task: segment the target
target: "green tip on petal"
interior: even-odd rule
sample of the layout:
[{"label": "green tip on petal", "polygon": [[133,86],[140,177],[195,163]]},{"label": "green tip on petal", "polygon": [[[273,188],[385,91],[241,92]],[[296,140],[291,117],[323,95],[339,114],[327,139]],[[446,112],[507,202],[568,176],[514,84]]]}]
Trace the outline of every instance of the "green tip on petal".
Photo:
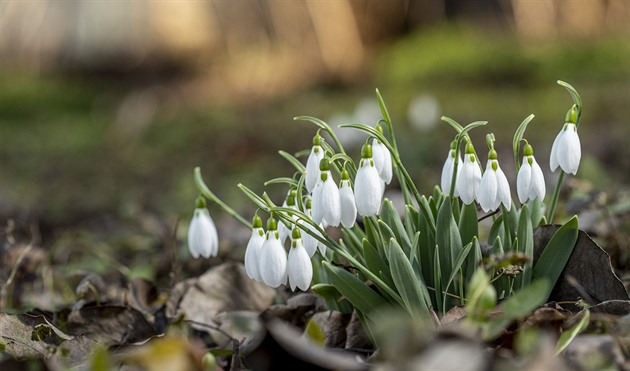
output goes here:
[{"label": "green tip on petal", "polygon": [[568,111],[565,117],[565,122],[567,123],[576,124],[577,122],[577,116],[578,110],[576,105],[574,104]]},{"label": "green tip on petal", "polygon": [[375,128],[379,133],[383,134],[383,130],[380,124],[377,124],[375,127]]},{"label": "green tip on petal", "polygon": [[273,231],[277,230],[277,221],[275,218],[271,217],[270,217],[267,222],[267,230],[269,231]]},{"label": "green tip on petal", "polygon": [[295,196],[293,195],[289,195],[286,200],[286,201],[287,206],[291,206],[289,207],[295,206]]},{"label": "green tip on petal", "polygon": [[262,228],[262,219],[257,215],[255,215],[252,222],[252,228]]},{"label": "green tip on petal", "polygon": [[361,157],[364,158],[372,158],[372,147],[369,143],[365,143],[362,148],[361,151]]},{"label": "green tip on petal", "polygon": [[498,161],[492,161],[491,165],[493,170],[496,171],[497,171],[498,167]]},{"label": "green tip on petal", "polygon": [[195,201],[195,208],[199,209],[206,208],[206,201],[204,197],[200,195],[200,196],[197,197]]},{"label": "green tip on petal", "polygon": [[457,141],[455,140],[453,140],[450,144],[450,148],[451,150],[455,150],[457,145]]},{"label": "green tip on petal", "polygon": [[310,210],[312,206],[312,202],[311,199],[307,199],[305,206],[305,207],[308,211],[309,208]]},{"label": "green tip on petal", "polygon": [[491,149],[488,154],[488,159],[492,160],[496,160],[498,157],[497,152],[493,149]]},{"label": "green tip on petal", "polygon": [[528,157],[527,160],[530,166],[534,165],[533,164],[533,157]]},{"label": "green tip on petal", "polygon": [[298,228],[294,228],[292,232],[292,239],[297,239],[301,238],[301,234]]}]

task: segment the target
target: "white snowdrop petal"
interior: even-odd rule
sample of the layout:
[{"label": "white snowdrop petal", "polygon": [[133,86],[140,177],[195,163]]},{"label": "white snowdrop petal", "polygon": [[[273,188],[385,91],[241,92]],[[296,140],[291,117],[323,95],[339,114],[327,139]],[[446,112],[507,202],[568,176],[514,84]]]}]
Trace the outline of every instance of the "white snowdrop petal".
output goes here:
[{"label": "white snowdrop petal", "polygon": [[341,220],[341,206],[339,190],[329,171],[327,178],[322,187],[320,196],[322,209],[323,209],[323,219],[330,225],[335,227],[339,225]]},{"label": "white snowdrop petal", "polygon": [[558,157],[559,152],[558,150],[559,144],[564,134],[564,130],[562,128],[561,130],[557,135],[552,145],[550,156],[550,167],[551,171],[555,171],[558,167],[559,166]]},{"label": "white snowdrop petal", "polygon": [[383,191],[382,181],[373,163],[368,159],[362,159],[361,164],[355,179],[355,187],[354,192],[356,205],[358,214],[364,216],[372,216],[378,214],[380,208]]},{"label": "white snowdrop petal", "polygon": [[532,167],[529,163],[526,156],[524,157],[522,165],[519,170],[517,177],[517,194],[520,202],[525,203],[530,197],[531,193],[531,189]]},{"label": "white snowdrop petal", "polygon": [[[497,163],[497,168],[496,172],[497,176],[497,200],[504,205],[505,208],[509,211],[511,208],[511,193],[509,183],[504,173]],[[497,208],[500,205],[496,205]]]},{"label": "white snowdrop petal", "polygon": [[385,154],[383,150],[383,148],[387,149],[379,143],[377,139],[373,139],[371,144],[372,150],[372,158],[374,162],[374,164],[379,174],[380,174],[383,169],[383,167],[385,163]]},{"label": "white snowdrop petal", "polygon": [[532,170],[530,188],[529,196],[531,200],[537,198],[541,201],[544,200],[546,192],[546,186],[543,173],[541,168],[532,156],[533,161],[532,164]]},{"label": "white snowdrop petal", "polygon": [[348,228],[352,228],[356,222],[357,212],[354,193],[350,185],[349,179],[341,182],[341,186],[339,190],[340,199],[341,205],[341,223],[344,227]]},{"label": "white snowdrop petal", "polygon": [[383,147],[386,152],[385,153],[383,168],[382,169],[379,173],[381,177],[385,184],[390,184],[393,177],[393,170],[392,159],[391,154],[387,148],[383,143],[382,145]]},{"label": "white snowdrop petal", "polygon": [[465,157],[464,163],[460,171],[458,180],[456,184],[461,200],[466,204],[472,203],[477,197],[477,192],[481,178],[481,173],[478,164],[471,160],[472,155],[468,154]]},{"label": "white snowdrop petal", "polygon": [[218,236],[215,225],[207,210],[208,209],[195,209],[195,211],[189,227],[188,238],[189,250],[194,258],[201,256],[208,258],[211,256],[216,256],[218,253]]},{"label": "white snowdrop petal", "polygon": [[581,157],[581,149],[579,137],[576,131],[574,124],[567,124],[567,128],[558,146],[558,162],[563,171],[575,175],[578,169]]},{"label": "white snowdrop petal", "polygon": [[309,155],[306,166],[305,185],[308,191],[312,192],[314,187],[318,180],[320,175],[320,162],[324,156],[324,152],[321,146],[313,146]]},{"label": "white snowdrop petal", "polygon": [[324,211],[322,203],[322,190],[324,183],[320,180],[316,184],[313,190],[311,201],[311,216],[313,221],[318,224],[321,223],[324,217]]},{"label": "white snowdrop petal", "polygon": [[292,247],[289,252],[287,267],[288,280],[292,291],[295,291],[296,287],[304,291],[309,289],[313,274],[311,259],[299,240],[296,240],[296,247]]},{"label": "white snowdrop petal", "polygon": [[275,288],[286,282],[286,272],[287,258],[286,253],[279,240],[276,236],[276,231],[267,232],[267,238],[263,244],[260,253],[259,269],[263,282],[270,287]]},{"label": "white snowdrop petal", "polygon": [[264,234],[262,228],[253,228],[251,236],[247,246],[244,259],[245,269],[248,276],[253,279],[260,282],[262,279],[260,275],[259,268],[259,263],[260,251],[265,240]]},{"label": "white snowdrop petal", "polygon": [[454,165],[454,159],[451,155],[451,151],[449,151],[447,158],[443,166],[441,176],[441,188],[443,193],[448,194],[450,191],[452,176],[453,169]]},{"label": "white snowdrop petal", "polygon": [[478,202],[484,211],[485,212],[496,209],[498,206],[497,190],[498,188],[496,172],[492,168],[491,166],[487,166],[485,173],[484,173],[479,186]]}]

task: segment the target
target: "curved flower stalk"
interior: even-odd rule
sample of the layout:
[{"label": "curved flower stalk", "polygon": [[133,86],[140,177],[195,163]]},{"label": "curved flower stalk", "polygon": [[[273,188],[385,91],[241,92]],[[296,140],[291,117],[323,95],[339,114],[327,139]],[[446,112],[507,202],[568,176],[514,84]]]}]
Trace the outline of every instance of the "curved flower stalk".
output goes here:
[{"label": "curved flower stalk", "polygon": [[252,233],[247,245],[244,258],[244,262],[246,273],[250,278],[260,282],[262,281],[259,268],[259,263],[262,246],[265,240],[265,234],[262,225],[262,219],[257,215],[255,215],[252,222]]},{"label": "curved flower stalk", "polygon": [[305,291],[309,289],[313,274],[313,269],[309,255],[303,245],[300,232],[297,228],[294,228],[292,234],[292,243],[288,255],[287,270],[288,280],[292,291],[295,291],[296,287],[303,291]]},{"label": "curved flower stalk", "polygon": [[572,108],[567,115],[567,121],[563,126],[562,130],[558,134],[555,139],[552,146],[550,158],[550,167],[553,172],[559,167],[566,173],[570,173],[576,175],[580,163],[581,155],[581,149],[580,140],[577,131],[577,126],[575,122],[575,112]]},{"label": "curved flower stalk", "polygon": [[[279,237],[281,242],[283,245],[291,233],[291,229],[294,225],[288,226],[283,222],[281,221],[278,226]],[[296,210],[298,210],[295,199],[296,195],[296,191],[292,189],[289,192],[282,206],[290,208]],[[292,216],[292,220],[295,222],[296,217]]]},{"label": "curved flower stalk", "polygon": [[[441,178],[441,188],[443,193],[448,194],[451,189],[451,185],[453,177],[453,173],[455,166],[456,161],[455,160],[459,153],[456,149],[457,142],[455,140],[451,142],[450,149],[442,169]],[[454,197],[459,197],[459,192],[457,188],[457,180],[459,176],[461,169],[460,165],[462,161],[460,156],[457,162],[456,172],[454,193]]]},{"label": "curved flower stalk", "polygon": [[362,150],[362,158],[356,175],[354,192],[356,205],[358,214],[362,216],[372,216],[378,214],[382,201],[384,187],[383,182],[379,175],[372,157],[372,148],[370,144],[364,143]]},{"label": "curved flower stalk", "polygon": [[314,189],[312,197],[312,204],[313,220],[318,224],[324,221],[329,225],[337,227],[340,223],[341,219],[341,203],[339,190],[331,174],[329,161],[325,158],[320,161],[320,178]]},{"label": "curved flower stalk", "polygon": [[520,202],[524,203],[530,200],[538,199],[540,202],[544,199],[546,191],[544,177],[542,170],[536,161],[533,155],[533,148],[527,141],[523,151],[523,160],[517,176],[517,192]]},{"label": "curved flower stalk", "polygon": [[260,250],[259,267],[259,271],[263,282],[270,287],[275,288],[283,284],[286,284],[287,276],[286,265],[287,267],[287,255],[279,239],[279,234],[277,230],[277,220],[272,216],[268,221],[266,238]]},{"label": "curved flower stalk", "polygon": [[508,180],[500,167],[497,158],[497,152],[491,147],[485,171],[479,185],[478,197],[478,201],[480,205],[485,212],[497,210],[502,203],[508,211],[511,207],[511,195]]},{"label": "curved flower stalk", "polygon": [[320,172],[319,168],[321,160],[324,158],[324,151],[321,145],[323,138],[319,135],[318,131],[313,140],[313,145],[311,151],[307,160],[306,169],[305,181],[305,185],[309,193],[312,193],[315,186],[319,178]]},{"label": "curved flower stalk", "polygon": [[207,258],[216,256],[218,253],[218,234],[215,225],[206,208],[205,200],[201,197],[198,197],[196,204],[196,208],[189,227],[188,234],[188,245],[191,255],[195,258],[202,257]]},{"label": "curved flower stalk", "polygon": [[461,199],[465,204],[470,204],[478,198],[478,193],[482,176],[479,165],[476,159],[474,147],[470,141],[466,145],[466,149],[463,164],[459,174],[459,178],[456,183],[456,191],[458,192]]},{"label": "curved flower stalk", "polygon": [[348,172],[344,169],[342,173],[341,178],[339,190],[341,205],[341,223],[344,227],[348,228],[352,228],[356,222],[357,214],[357,210],[355,202],[355,198],[353,190],[351,186]]},{"label": "curved flower stalk", "polygon": [[[376,168],[378,171],[379,175],[385,184],[390,184],[393,176],[392,165],[392,157],[390,152],[388,148],[381,141],[376,138],[373,138],[372,143],[372,150],[373,158]],[[383,132],[381,125],[377,125],[376,130],[382,134]]]}]

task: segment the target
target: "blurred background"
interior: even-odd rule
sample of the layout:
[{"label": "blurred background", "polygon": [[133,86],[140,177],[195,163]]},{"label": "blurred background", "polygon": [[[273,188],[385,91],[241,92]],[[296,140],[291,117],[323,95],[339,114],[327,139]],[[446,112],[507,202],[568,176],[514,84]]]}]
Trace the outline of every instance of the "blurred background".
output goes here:
[{"label": "blurred background", "polygon": [[[490,123],[472,134],[478,151],[486,156],[485,133],[495,132],[502,166],[510,179],[516,179],[510,146],[515,128],[531,112],[536,115],[525,134],[547,176],[549,200],[555,179],[548,166],[549,150],[573,101],[556,80],[568,81],[582,94],[584,109],[580,131],[584,157],[577,177],[567,177],[563,213],[581,213],[581,226],[615,250],[619,261],[626,266],[630,200],[630,157],[627,151],[630,138],[630,6],[627,0],[489,0],[185,1],[29,1],[5,0],[0,3],[0,232],[5,245],[34,242],[48,252],[43,262],[62,265],[69,271],[80,269],[99,271],[113,267],[150,279],[170,270],[173,258],[189,261],[184,238],[197,193],[192,180],[192,168],[200,165],[206,182],[218,196],[250,219],[255,209],[235,185],[242,183],[258,192],[267,191],[280,203],[287,190],[278,185],[263,186],[265,179],[292,174],[292,166],[276,153],[281,149],[291,153],[310,148],[315,126],[292,120],[297,115],[312,115],[334,124],[358,122],[374,125],[380,117],[374,91],[378,87],[392,115],[403,159],[422,192],[431,192],[438,179],[454,131],[439,119],[444,114],[464,124],[483,119]],[[241,259],[248,232],[214,205],[209,206],[222,240],[221,258]],[[339,134],[358,158],[363,137],[341,128]],[[187,262],[191,271],[207,268],[212,261]]]}]

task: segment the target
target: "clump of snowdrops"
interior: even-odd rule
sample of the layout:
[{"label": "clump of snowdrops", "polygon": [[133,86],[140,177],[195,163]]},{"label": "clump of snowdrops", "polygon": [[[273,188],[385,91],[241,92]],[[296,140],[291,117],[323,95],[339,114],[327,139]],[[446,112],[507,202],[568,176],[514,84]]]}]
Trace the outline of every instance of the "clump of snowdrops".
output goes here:
[{"label": "clump of snowdrops", "polygon": [[[258,195],[242,184],[237,185],[258,208],[251,222],[237,213],[210,191],[202,179],[199,168],[195,168],[194,179],[201,194],[189,230],[189,249],[194,257],[216,256],[218,249],[217,231],[205,205],[205,198],[216,203],[252,231],[244,259],[246,271],[250,278],[275,288],[287,284],[293,290],[312,290],[322,296],[330,308],[346,312],[355,310],[367,327],[376,320],[373,315],[379,308],[392,307],[404,310],[412,317],[429,321],[456,305],[466,305],[471,317],[483,318],[498,298],[516,296],[527,298],[533,289],[539,305],[547,299],[573,249],[578,233],[577,216],[572,218],[559,228],[534,266],[534,228],[553,219],[564,174],[577,174],[582,150],[577,133],[582,106],[580,96],[570,84],[558,81],[572,96],[574,103],[569,110],[553,144],[549,164],[551,171],[562,169],[550,200],[546,203],[546,188],[543,172],[534,154],[534,146],[526,140],[525,132],[534,115],[527,116],[516,129],[512,144],[517,177],[509,180],[499,164],[512,159],[499,159],[495,147],[496,137],[490,132],[486,137],[487,150],[478,151],[467,133],[486,126],[486,121],[477,121],[464,126],[447,117],[441,118],[456,130],[446,157],[440,181],[431,194],[421,195],[401,160],[391,119],[381,95],[375,91],[383,118],[375,125],[356,123],[339,125],[347,130],[359,130],[369,135],[356,162],[353,153],[347,153],[330,125],[317,118],[302,116],[295,119],[313,123],[317,128],[305,164],[299,156],[279,151],[296,169],[290,177],[269,180],[266,184],[287,187],[287,198],[277,205],[266,193]],[[404,212],[400,213],[383,194],[395,175],[404,199]],[[490,229],[480,234],[480,220],[491,218]],[[342,238],[333,239],[329,233],[331,228],[340,229]],[[332,144],[323,139],[322,131],[332,138]],[[265,229],[261,215],[267,217]]]}]

